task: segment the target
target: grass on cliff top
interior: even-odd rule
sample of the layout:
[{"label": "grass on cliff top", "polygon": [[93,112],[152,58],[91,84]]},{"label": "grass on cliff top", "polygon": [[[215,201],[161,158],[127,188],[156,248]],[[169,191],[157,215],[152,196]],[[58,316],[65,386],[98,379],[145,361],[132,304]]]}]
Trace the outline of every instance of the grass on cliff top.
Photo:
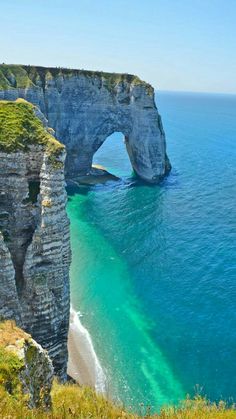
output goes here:
[{"label": "grass on cliff top", "polygon": [[[24,365],[22,360],[13,352],[6,349],[0,346],[0,401],[1,399],[1,392],[5,392],[10,399],[13,395],[17,398],[20,396],[22,403],[25,403],[24,395],[22,393],[22,384],[20,378],[20,374],[22,369]],[[0,403],[0,418],[2,417],[1,406],[1,400]]]},{"label": "grass on cliff top", "polygon": [[75,69],[56,67],[48,67],[20,65],[14,65],[0,64],[0,90],[3,90],[19,88],[26,88],[39,86],[45,88],[46,82],[54,78],[63,77],[69,77],[82,75],[89,78],[99,78],[103,80],[105,84],[104,85],[108,90],[112,90],[116,84],[123,82],[127,82],[133,85],[143,85],[146,87],[148,94],[152,94],[153,89],[152,89],[151,85],[141,80],[138,76],[126,73],[111,73],[99,71],[92,71],[81,69]]},{"label": "grass on cliff top", "polygon": [[0,347],[5,347],[9,345],[14,345],[17,340],[25,339],[29,339],[31,335],[29,335],[21,329],[16,326],[15,321],[9,320],[7,320],[0,323]]},{"label": "grass on cliff top", "polygon": [[[0,323],[0,388],[6,392],[9,396],[14,394],[16,397],[22,393],[22,385],[20,379],[20,373],[23,367],[23,362],[14,352],[13,347],[20,341],[24,339],[28,339],[30,336],[16,326],[15,322],[8,320]],[[22,403],[23,401],[23,396],[22,397]]]},{"label": "grass on cliff top", "polygon": [[51,135],[45,128],[40,120],[35,115],[34,110],[34,106],[22,99],[19,99],[14,102],[8,101],[0,101],[0,151],[9,153],[19,151],[27,151],[30,145],[42,145],[48,153],[49,155],[58,156],[65,147]]},{"label": "grass on cliff top", "polygon": [[140,406],[140,414],[134,414],[96,394],[91,388],[83,387],[73,384],[68,384],[62,385],[55,382],[53,386],[52,395],[52,411],[48,412],[44,412],[38,409],[30,410],[26,407],[24,396],[21,398],[15,394],[11,395],[0,385],[0,418],[5,418],[26,419],[30,418],[43,419],[75,418],[80,419],[140,419],[144,417],[152,419],[236,419],[236,411],[233,407],[227,408],[223,402],[216,404],[212,404],[205,399],[197,396],[192,400],[188,399],[182,403],[180,407],[173,407],[165,408],[158,414],[150,415],[148,407]]},{"label": "grass on cliff top", "polygon": [[19,65],[9,65],[4,64],[0,65],[0,90],[10,89],[15,88],[27,88],[33,86],[33,82],[32,81],[23,67]]}]

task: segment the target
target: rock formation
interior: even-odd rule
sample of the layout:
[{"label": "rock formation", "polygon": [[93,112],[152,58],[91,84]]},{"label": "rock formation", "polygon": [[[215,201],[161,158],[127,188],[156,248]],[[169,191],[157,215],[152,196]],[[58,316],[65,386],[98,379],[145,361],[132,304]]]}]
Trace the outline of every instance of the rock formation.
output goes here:
[{"label": "rock formation", "polygon": [[70,254],[69,223],[65,209],[67,199],[65,190],[64,171],[65,147],[54,138],[42,122],[46,123],[45,117],[32,105],[20,99],[15,102],[0,101],[0,316],[9,319],[13,319],[36,339],[38,343],[48,350],[56,371],[63,380],[66,376],[67,352],[67,336],[68,332],[70,300],[69,291],[69,274]]},{"label": "rock formation", "polygon": [[52,363],[46,351],[30,337],[31,336],[20,329],[11,321],[0,322],[0,384],[4,384],[6,391],[15,396],[19,396],[19,392],[26,398],[27,403],[30,408],[39,407],[45,409],[51,408],[51,397],[50,393],[53,379],[53,368]]},{"label": "rock formation", "polygon": [[69,268],[70,260],[69,223],[65,212],[66,196],[64,185],[64,164],[66,156],[65,147],[54,138],[47,124],[54,128],[58,138],[63,141],[67,149],[66,172],[68,177],[86,176],[95,174],[92,168],[93,155],[111,133],[119,130],[124,134],[127,150],[134,170],[145,181],[156,183],[171,169],[166,153],[165,137],[160,118],[154,100],[154,92],[151,86],[132,75],[13,65],[9,66],[2,64],[0,68],[0,286],[0,316],[9,319],[13,319],[36,339],[42,346],[48,350],[53,362],[56,372],[63,380],[66,376],[67,348],[67,339],[69,320]]},{"label": "rock formation", "polygon": [[142,81],[138,77],[126,74],[118,74],[54,68],[10,65],[0,65],[0,99],[14,100],[21,97],[38,106],[47,118],[50,126],[54,129],[58,138],[66,145],[67,151],[66,172],[69,177],[83,176],[91,173],[93,156],[109,135],[117,131],[124,133],[125,142],[132,166],[137,175],[148,182],[157,183],[169,172],[170,166],[166,153],[165,135],[163,129],[160,116],[155,105],[153,88],[148,84]]}]

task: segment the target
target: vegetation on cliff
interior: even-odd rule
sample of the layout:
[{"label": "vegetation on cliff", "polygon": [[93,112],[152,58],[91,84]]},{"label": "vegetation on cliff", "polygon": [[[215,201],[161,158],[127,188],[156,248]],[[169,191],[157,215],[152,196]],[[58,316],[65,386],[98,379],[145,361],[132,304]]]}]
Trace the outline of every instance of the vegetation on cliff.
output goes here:
[{"label": "vegetation on cliff", "polygon": [[7,320],[0,323],[0,417],[2,417],[2,408],[1,401],[7,395],[10,403],[11,399],[18,403],[22,404],[26,407],[45,409],[51,408],[51,390],[53,375],[53,370],[52,363],[46,351],[32,339],[32,337],[16,326],[14,321]]},{"label": "vegetation on cliff", "polygon": [[30,145],[42,145],[50,156],[58,156],[65,147],[48,132],[39,118],[37,118],[34,111],[35,107],[28,102],[22,99],[17,99],[15,102],[11,101],[0,101],[0,151],[7,153],[21,151],[28,151]]},{"label": "vegetation on cliff", "polygon": [[153,419],[236,419],[236,412],[234,408],[227,408],[223,402],[216,404],[211,404],[205,398],[197,397],[193,400],[187,400],[178,407],[163,408],[159,414],[149,415],[149,408],[144,406],[139,406],[140,414],[133,414],[121,407],[96,394],[91,388],[83,387],[73,384],[67,384],[63,385],[55,382],[53,386],[52,394],[52,410],[47,412],[40,409],[28,409],[24,398],[16,395],[11,395],[0,385],[0,418],[29,419],[29,418],[44,419],[74,418],[81,419],[140,419],[143,417]]},{"label": "vegetation on cliff", "polygon": [[17,395],[19,392],[21,387],[21,383],[19,378],[19,374],[23,367],[23,362],[17,356],[17,355],[12,352],[7,351],[4,347],[0,347],[0,384],[9,394],[13,395]]},{"label": "vegetation on cliff", "polygon": [[[55,381],[51,392],[52,404],[49,398],[50,403],[45,404],[45,391],[49,390],[47,379],[41,388],[37,378],[40,370],[35,369],[35,363],[38,358],[38,364],[40,368],[39,358],[36,357],[37,347],[33,347],[27,352],[25,357],[19,357],[19,353],[24,349],[25,341],[31,339],[31,337],[15,326],[14,322],[9,321],[0,323],[0,418],[6,418],[25,419],[29,418],[52,419],[62,418],[101,419],[116,419],[120,418],[129,419],[138,419],[144,417],[152,419],[232,419],[236,418],[236,411],[233,407],[229,408],[222,402],[218,404],[213,404],[197,395],[194,400],[187,399],[178,407],[173,407],[165,408],[158,414],[151,415],[149,407],[142,404],[136,409],[140,412],[135,414],[97,394],[91,388],[85,387],[81,387],[76,384],[59,384]],[[28,375],[21,375],[27,363],[28,367],[31,362],[34,367],[28,370]],[[29,409],[29,395],[34,397],[34,409]],[[27,380],[29,380],[30,393],[22,389],[22,383],[27,385]],[[32,377],[33,375],[37,376],[33,381]]]},{"label": "vegetation on cliff", "polygon": [[109,90],[113,90],[114,86],[120,83],[126,82],[133,85],[142,85],[146,87],[148,94],[153,94],[153,88],[147,83],[141,80],[138,76],[125,73],[111,73],[99,71],[92,71],[81,69],[73,69],[57,67],[49,67],[18,65],[14,65],[0,64],[0,90],[3,90],[19,88],[40,87],[45,88],[46,83],[54,79],[77,76],[84,76],[94,80],[97,78],[102,80],[105,87]]},{"label": "vegetation on cliff", "polygon": [[29,77],[27,73],[22,66],[18,65],[7,65],[3,64],[1,65],[0,66],[0,90],[3,90],[11,88],[25,88],[33,86],[33,84]]}]

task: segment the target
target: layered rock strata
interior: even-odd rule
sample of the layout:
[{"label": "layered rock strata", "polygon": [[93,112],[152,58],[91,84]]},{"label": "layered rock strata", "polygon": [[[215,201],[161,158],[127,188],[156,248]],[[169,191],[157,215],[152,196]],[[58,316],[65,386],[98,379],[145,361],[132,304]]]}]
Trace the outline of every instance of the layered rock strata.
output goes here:
[{"label": "layered rock strata", "polygon": [[54,129],[58,138],[66,145],[67,151],[66,171],[68,177],[91,175],[93,156],[109,135],[117,131],[123,133],[126,146],[132,166],[137,175],[146,181],[157,184],[170,170],[170,164],[166,154],[166,147],[165,136],[160,116],[155,104],[153,88],[135,76],[126,74],[119,74],[65,69],[10,65],[0,65],[0,98],[14,100],[19,97],[24,98],[38,106],[47,118],[50,126]]},{"label": "layered rock strata", "polygon": [[69,292],[69,273],[70,255],[69,222],[65,210],[67,199],[65,189],[64,173],[65,147],[56,141],[35,115],[40,116],[43,121],[43,116],[32,105],[20,100],[16,102],[0,102],[0,233],[0,316],[9,319],[13,319],[36,339],[38,343],[48,350],[49,354],[53,361],[56,372],[62,379],[66,379],[67,349],[67,339],[69,320],[70,297]]}]

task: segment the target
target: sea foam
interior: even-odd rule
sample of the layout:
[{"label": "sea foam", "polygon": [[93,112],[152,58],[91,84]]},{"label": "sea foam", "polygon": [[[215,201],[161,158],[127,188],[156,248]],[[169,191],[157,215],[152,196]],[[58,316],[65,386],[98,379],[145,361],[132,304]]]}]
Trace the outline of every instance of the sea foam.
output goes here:
[{"label": "sea foam", "polygon": [[69,353],[68,366],[68,374],[82,385],[89,385],[95,388],[96,392],[104,394],[106,391],[106,377],[104,373],[99,360],[94,349],[91,337],[87,329],[82,324],[79,318],[79,314],[71,306],[70,315],[70,324],[68,342]]}]

